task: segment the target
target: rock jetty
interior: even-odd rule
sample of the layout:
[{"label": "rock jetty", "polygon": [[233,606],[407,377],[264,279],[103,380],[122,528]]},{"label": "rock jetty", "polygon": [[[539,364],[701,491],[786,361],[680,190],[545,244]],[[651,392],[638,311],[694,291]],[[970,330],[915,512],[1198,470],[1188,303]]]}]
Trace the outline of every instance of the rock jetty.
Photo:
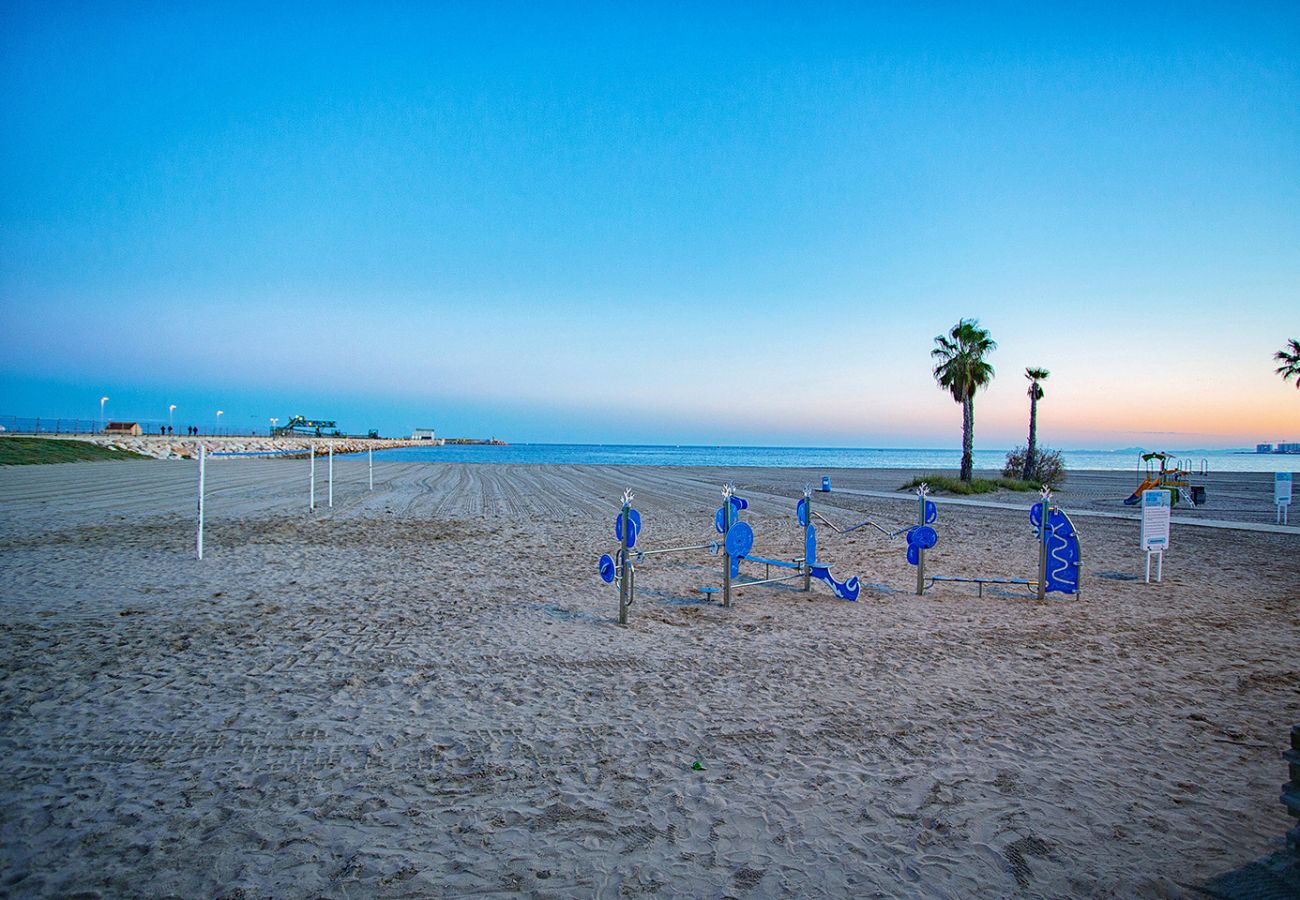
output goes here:
[{"label": "rock jetty", "polygon": [[103,435],[61,436],[66,439],[76,439],[115,449],[124,450],[160,459],[196,459],[200,445],[206,446],[209,453],[263,453],[275,451],[281,452],[297,450],[305,455],[313,445],[318,454],[326,454],[331,443],[336,455],[419,445],[431,445],[429,441],[406,439],[380,439],[345,437],[319,437],[299,435],[282,438],[218,436],[186,437],[150,435],[137,436]]}]

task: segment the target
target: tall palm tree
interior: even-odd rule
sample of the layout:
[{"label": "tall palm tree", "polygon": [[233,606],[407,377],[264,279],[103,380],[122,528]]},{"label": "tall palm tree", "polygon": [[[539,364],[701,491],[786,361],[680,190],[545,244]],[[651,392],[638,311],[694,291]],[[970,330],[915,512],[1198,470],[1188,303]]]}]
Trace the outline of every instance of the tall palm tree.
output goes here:
[{"label": "tall palm tree", "polygon": [[1042,399],[1045,394],[1039,383],[1051,374],[1046,368],[1032,368],[1025,369],[1025,375],[1031,382],[1028,392],[1031,402],[1027,447],[1022,476],[1023,480],[1029,480],[1034,473],[1036,460],[1036,409],[1038,400]]},{"label": "tall palm tree", "polygon": [[1274,354],[1274,359],[1283,364],[1275,370],[1285,381],[1295,377],[1297,389],[1300,389],[1300,341],[1291,338],[1283,349]]},{"label": "tall palm tree", "polygon": [[975,319],[962,319],[945,335],[936,336],[932,357],[936,362],[933,373],[938,385],[949,392],[955,401],[963,405],[963,447],[960,479],[970,482],[973,472],[973,398],[978,389],[987,385],[994,375],[994,370],[984,357],[996,348],[997,344]]}]

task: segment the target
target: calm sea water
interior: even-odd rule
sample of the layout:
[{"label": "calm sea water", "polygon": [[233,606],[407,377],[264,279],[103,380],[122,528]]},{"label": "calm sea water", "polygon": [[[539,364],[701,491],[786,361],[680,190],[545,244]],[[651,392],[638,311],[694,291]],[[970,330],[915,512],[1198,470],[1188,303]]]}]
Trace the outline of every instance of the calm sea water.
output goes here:
[{"label": "calm sea water", "polygon": [[[688,466],[750,466],[827,469],[846,468],[898,468],[936,470],[958,470],[961,451],[945,449],[804,448],[778,447],[548,444],[513,444],[505,446],[471,446],[413,447],[377,452],[374,457],[387,460],[535,464],[574,464]],[[1198,466],[1203,458],[1210,472],[1239,471],[1300,471],[1300,456],[1266,455],[1221,451],[1190,451],[1183,455]],[[1076,470],[1135,470],[1138,462],[1137,452],[1066,451],[1066,467]],[[1001,469],[1007,451],[976,450],[974,460],[976,469]]]}]

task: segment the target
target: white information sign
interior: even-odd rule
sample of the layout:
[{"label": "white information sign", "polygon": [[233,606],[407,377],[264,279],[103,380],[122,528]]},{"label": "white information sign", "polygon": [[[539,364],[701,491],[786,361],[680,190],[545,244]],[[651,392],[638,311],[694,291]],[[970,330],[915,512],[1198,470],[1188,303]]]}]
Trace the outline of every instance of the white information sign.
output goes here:
[{"label": "white information sign", "polygon": [[1163,489],[1148,489],[1141,494],[1141,544],[1146,553],[1146,583],[1151,582],[1152,555],[1156,560],[1156,582],[1162,581],[1163,563],[1163,552],[1169,547],[1170,537],[1170,519],[1172,500],[1171,491]]},{"label": "white information sign", "polygon": [[1168,549],[1170,536],[1171,492],[1164,489],[1152,489],[1142,492],[1142,526],[1141,530],[1142,548],[1148,552],[1160,552]]},{"label": "white information sign", "polygon": [[1292,500],[1293,474],[1289,472],[1277,472],[1275,476],[1275,488],[1274,497],[1277,508],[1277,518],[1279,523],[1285,523],[1288,517],[1289,507]]}]

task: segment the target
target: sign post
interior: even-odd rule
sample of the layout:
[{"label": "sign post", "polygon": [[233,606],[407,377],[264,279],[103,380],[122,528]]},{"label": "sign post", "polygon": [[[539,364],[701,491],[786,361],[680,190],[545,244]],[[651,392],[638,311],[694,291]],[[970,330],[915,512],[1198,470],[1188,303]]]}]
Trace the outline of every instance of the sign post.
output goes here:
[{"label": "sign post", "polygon": [[1293,474],[1289,472],[1279,472],[1275,474],[1274,487],[1274,498],[1277,509],[1277,524],[1288,524],[1288,518],[1289,506],[1292,500]]},{"label": "sign post", "polygon": [[1150,489],[1142,492],[1141,542],[1142,548],[1146,553],[1146,583],[1151,583],[1152,555],[1156,556],[1156,582],[1162,581],[1163,553],[1169,547],[1170,535],[1171,491],[1162,489]]}]

